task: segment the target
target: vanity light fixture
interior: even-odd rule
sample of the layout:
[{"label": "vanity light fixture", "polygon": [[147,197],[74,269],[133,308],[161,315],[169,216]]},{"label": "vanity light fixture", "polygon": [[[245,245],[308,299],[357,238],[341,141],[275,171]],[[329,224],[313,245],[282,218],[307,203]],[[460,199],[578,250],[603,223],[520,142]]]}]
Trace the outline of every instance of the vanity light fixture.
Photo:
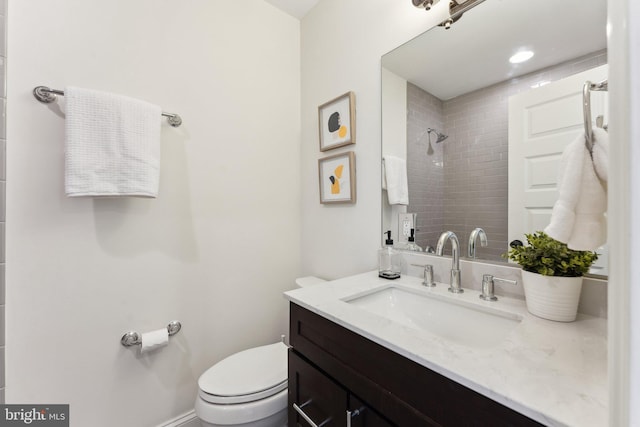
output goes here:
[{"label": "vanity light fixture", "polygon": [[513,64],[517,64],[522,63],[530,59],[534,56],[534,52],[526,50],[527,51],[520,51],[513,55],[509,58],[509,62]]},{"label": "vanity light fixture", "polygon": [[413,5],[418,8],[423,8],[428,11],[440,0],[412,0]]},{"label": "vanity light fixture", "polygon": [[450,29],[452,24],[460,17],[462,16],[460,14],[456,20],[450,18],[442,22],[439,26],[443,26],[446,30]]},{"label": "vanity light fixture", "polygon": [[[452,24],[458,20],[464,13],[484,1],[485,0],[449,0],[449,13],[450,17],[438,25],[443,27],[446,29],[450,29]],[[423,8],[428,11],[440,1],[438,0],[412,0],[413,6],[417,8]]]}]

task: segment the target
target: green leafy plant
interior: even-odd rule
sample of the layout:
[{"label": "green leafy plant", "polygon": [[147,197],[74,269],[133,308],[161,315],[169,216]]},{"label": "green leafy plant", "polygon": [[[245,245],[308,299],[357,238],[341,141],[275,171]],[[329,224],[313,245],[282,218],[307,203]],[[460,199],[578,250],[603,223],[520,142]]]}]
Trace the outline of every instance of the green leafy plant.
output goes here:
[{"label": "green leafy plant", "polygon": [[511,248],[503,257],[507,258],[519,264],[526,271],[548,276],[577,277],[582,276],[587,273],[591,265],[597,260],[598,256],[595,252],[589,251],[580,251],[569,249],[567,245],[551,238],[546,233],[539,231],[532,234],[525,234],[529,245],[516,246]]}]

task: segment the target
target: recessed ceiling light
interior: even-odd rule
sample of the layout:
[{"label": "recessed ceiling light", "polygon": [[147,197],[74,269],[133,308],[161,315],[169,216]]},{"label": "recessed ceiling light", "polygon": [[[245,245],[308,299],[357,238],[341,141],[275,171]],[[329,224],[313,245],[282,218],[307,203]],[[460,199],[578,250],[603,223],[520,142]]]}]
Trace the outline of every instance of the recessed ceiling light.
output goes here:
[{"label": "recessed ceiling light", "polygon": [[532,51],[521,51],[517,53],[510,57],[509,62],[515,64],[521,63],[526,61],[530,59],[535,55]]}]

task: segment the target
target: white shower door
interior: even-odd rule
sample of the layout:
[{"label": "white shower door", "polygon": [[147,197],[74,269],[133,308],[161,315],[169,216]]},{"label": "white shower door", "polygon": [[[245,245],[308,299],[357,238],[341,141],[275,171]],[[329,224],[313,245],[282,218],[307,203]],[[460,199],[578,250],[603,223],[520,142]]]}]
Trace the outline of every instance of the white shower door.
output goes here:
[{"label": "white shower door", "polygon": [[[513,96],[509,100],[509,152],[508,167],[509,185],[508,202],[509,208],[508,241],[517,240],[524,241],[524,234],[543,229],[549,224],[552,208],[558,196],[557,183],[559,163],[562,153],[567,145],[584,133],[584,122],[582,106],[582,91],[585,81],[598,82],[607,79],[608,65],[603,65]],[[597,115],[604,115],[604,122],[608,124],[607,103],[608,98],[607,91],[591,92],[592,120],[594,127]],[[597,264],[606,266],[606,254],[603,255]],[[607,274],[600,270],[596,274]]]}]

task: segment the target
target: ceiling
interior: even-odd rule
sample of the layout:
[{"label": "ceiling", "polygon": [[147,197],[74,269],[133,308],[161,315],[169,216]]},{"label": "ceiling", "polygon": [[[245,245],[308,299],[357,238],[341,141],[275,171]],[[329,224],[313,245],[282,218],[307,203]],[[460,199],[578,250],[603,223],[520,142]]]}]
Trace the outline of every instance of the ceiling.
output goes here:
[{"label": "ceiling", "polygon": [[299,19],[301,19],[321,0],[264,0],[277,8]]},{"label": "ceiling", "polygon": [[[441,99],[446,100],[462,94],[597,51],[606,49],[606,29],[607,7],[605,0],[487,0],[464,14],[448,31],[441,27],[436,27],[383,56],[383,66]],[[508,62],[509,57],[520,50],[531,49],[536,53],[532,59],[524,63],[515,65]],[[417,9],[415,13],[430,13]]]}]

